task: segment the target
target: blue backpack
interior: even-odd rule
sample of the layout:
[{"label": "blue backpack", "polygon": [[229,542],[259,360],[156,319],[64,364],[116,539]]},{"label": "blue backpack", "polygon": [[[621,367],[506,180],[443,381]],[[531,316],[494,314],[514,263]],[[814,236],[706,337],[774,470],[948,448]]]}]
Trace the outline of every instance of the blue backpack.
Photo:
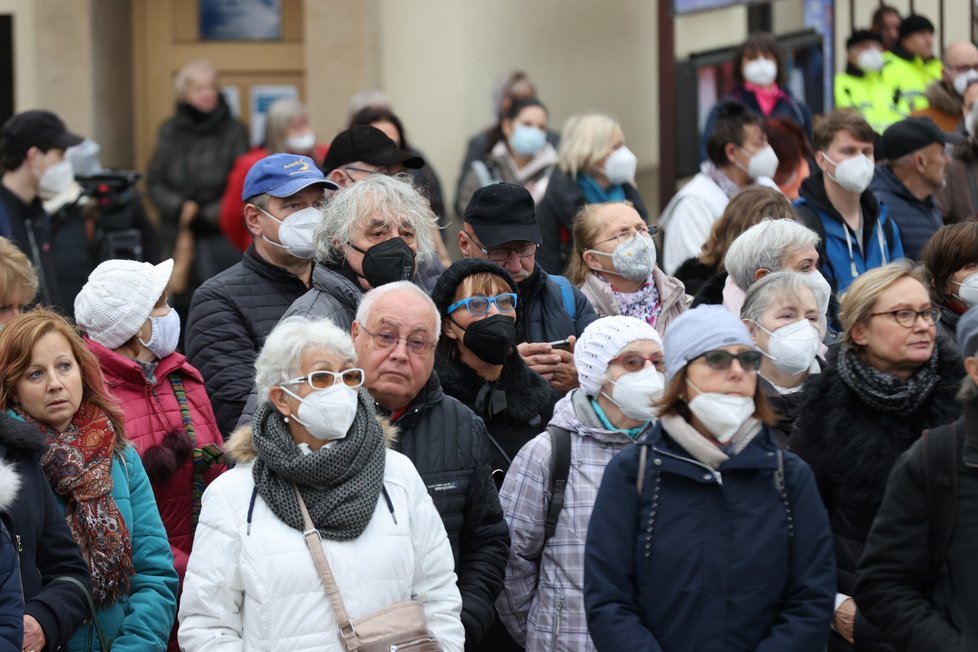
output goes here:
[{"label": "blue backpack", "polygon": [[548,275],[557,285],[560,289],[565,311],[566,311],[572,321],[576,320],[576,305],[575,296],[573,290],[573,286],[567,278],[561,275]]}]

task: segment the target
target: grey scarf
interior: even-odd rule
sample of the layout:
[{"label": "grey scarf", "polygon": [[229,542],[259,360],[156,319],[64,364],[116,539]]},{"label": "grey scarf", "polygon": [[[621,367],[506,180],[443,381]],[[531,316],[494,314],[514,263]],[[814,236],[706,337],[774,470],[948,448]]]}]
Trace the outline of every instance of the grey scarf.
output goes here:
[{"label": "grey scarf", "polygon": [[292,528],[303,532],[303,520],[292,486],[298,487],[314,524],[323,538],[330,540],[352,540],[360,536],[372,518],[382,489],[386,455],[383,429],[376,417],[373,401],[362,388],[358,396],[358,409],[353,425],[345,438],[308,455],[302,453],[293,439],[283,416],[267,402],[259,406],[252,418],[253,438],[257,456],[253,469],[253,477],[259,494],[276,516]]},{"label": "grey scarf", "polygon": [[845,383],[865,403],[876,410],[907,416],[913,413],[927,400],[939,381],[937,370],[938,360],[938,348],[935,344],[931,358],[920,367],[905,384],[896,376],[878,370],[864,362],[853,348],[843,344],[838,354],[836,363],[840,377]]}]

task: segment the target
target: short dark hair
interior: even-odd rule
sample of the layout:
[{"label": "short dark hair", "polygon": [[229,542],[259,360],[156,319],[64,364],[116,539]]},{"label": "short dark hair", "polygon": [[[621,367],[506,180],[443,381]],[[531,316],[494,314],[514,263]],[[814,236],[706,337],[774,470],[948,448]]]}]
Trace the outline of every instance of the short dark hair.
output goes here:
[{"label": "short dark hair", "polygon": [[745,137],[745,128],[750,125],[756,125],[763,129],[763,121],[761,117],[739,102],[732,100],[724,100],[717,106],[715,119],[712,132],[708,135],[707,144],[707,154],[710,161],[718,167],[726,164],[728,160],[724,150],[728,143],[733,143],[739,146],[743,145]]},{"label": "short dark hair", "polygon": [[865,118],[855,109],[847,108],[833,111],[815,120],[813,132],[813,143],[816,150],[825,150],[830,146],[837,133],[845,131],[861,142],[875,143],[875,134]]},{"label": "short dark hair", "polygon": [[918,259],[931,281],[931,291],[939,304],[945,304],[956,298],[948,294],[947,285],[952,275],[969,264],[978,262],[978,222],[969,221],[944,226],[937,230],[920,252]]},{"label": "short dark hair", "polygon": [[878,7],[872,16],[871,27],[871,31],[880,34],[882,33],[884,26],[883,22],[886,15],[895,15],[902,18],[899,10],[892,6],[883,4]]},{"label": "short dark hair", "polygon": [[391,110],[385,107],[368,106],[358,110],[351,118],[347,129],[357,126],[364,125],[371,126],[375,123],[380,122],[388,122],[394,125],[398,132],[401,140],[399,148],[403,151],[412,151],[407,142],[406,134],[401,121]]},{"label": "short dark hair", "polygon": [[744,84],[742,69],[744,60],[748,58],[755,58],[760,55],[769,56],[775,60],[778,73],[776,79],[780,84],[783,80],[784,66],[780,47],[774,36],[767,32],[756,32],[749,35],[746,41],[738,47],[734,55],[733,70],[734,79],[737,84]]}]

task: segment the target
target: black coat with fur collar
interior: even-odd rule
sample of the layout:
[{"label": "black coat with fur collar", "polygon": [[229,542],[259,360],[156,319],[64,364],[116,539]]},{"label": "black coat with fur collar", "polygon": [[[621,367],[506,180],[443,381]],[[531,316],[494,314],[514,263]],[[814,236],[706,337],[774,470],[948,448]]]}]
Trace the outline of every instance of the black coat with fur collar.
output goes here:
[{"label": "black coat with fur collar", "polygon": [[19,482],[19,488],[11,504],[0,513],[18,549],[26,615],[34,616],[43,630],[47,640],[44,651],[62,649],[88,615],[87,600],[76,586],[66,581],[54,581],[59,577],[73,577],[91,591],[90,573],[79,548],[73,539],[62,510],[39,462],[45,446],[37,429],[0,412],[0,481],[7,490]]},{"label": "black coat with fur collar", "polygon": [[[841,378],[835,360],[841,347],[830,349],[828,367],[808,380],[803,391],[803,399],[790,441],[790,447],[812,467],[832,526],[838,570],[838,592],[851,596],[854,590],[855,572],[872,524],[881,503],[888,477],[897,460],[921,435],[924,430],[952,422],[961,415],[961,407],[955,398],[963,373],[961,361],[952,348],[938,339],[938,374],[940,379],[929,398],[912,414],[904,416],[877,410],[864,403]],[[871,639],[885,640],[864,619],[858,618],[856,630],[857,650],[889,649],[872,646]],[[830,650],[847,649],[830,644]],[[860,645],[860,638],[867,640],[867,645]]]},{"label": "black coat with fur collar", "polygon": [[496,470],[506,471],[512,459],[526,443],[546,429],[559,396],[544,378],[530,369],[515,350],[507,359],[498,381],[489,382],[482,378],[472,369],[457,359],[450,357],[440,346],[436,358],[435,367],[445,392],[469,407],[484,420],[491,439],[491,451],[494,474],[498,484],[502,479]]}]

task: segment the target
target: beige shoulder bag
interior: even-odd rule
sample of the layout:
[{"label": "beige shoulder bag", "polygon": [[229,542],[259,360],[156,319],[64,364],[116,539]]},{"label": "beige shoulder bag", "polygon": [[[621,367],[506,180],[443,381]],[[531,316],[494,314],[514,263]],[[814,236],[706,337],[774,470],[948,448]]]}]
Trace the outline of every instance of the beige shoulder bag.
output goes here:
[{"label": "beige shoulder bag", "polygon": [[401,601],[362,618],[355,622],[349,618],[322,547],[321,538],[312,521],[298,488],[293,486],[302,513],[305,530],[303,534],[316,566],[340,628],[340,637],[347,652],[441,652],[441,647],[429,632],[423,607],[420,601]]}]

